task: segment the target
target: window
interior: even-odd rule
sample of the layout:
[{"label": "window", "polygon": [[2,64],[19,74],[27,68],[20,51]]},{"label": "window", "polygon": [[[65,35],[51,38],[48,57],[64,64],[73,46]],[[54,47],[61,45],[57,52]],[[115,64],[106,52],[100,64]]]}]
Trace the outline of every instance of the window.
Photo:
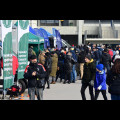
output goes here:
[{"label": "window", "polygon": [[40,26],[59,26],[59,20],[40,20]]}]

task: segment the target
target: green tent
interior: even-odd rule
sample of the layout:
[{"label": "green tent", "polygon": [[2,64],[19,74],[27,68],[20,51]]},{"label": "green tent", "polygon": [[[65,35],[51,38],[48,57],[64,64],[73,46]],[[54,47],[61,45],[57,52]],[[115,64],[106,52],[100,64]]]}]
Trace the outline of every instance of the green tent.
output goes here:
[{"label": "green tent", "polygon": [[33,50],[35,51],[37,56],[39,55],[39,50],[43,51],[44,49],[44,38],[43,37],[39,37],[35,35],[30,32],[29,33],[29,46],[33,46]]}]

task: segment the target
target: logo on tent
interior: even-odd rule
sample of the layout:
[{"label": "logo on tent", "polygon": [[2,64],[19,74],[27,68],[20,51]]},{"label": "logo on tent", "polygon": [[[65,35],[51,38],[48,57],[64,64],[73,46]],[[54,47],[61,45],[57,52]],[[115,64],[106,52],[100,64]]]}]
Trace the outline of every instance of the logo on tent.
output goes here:
[{"label": "logo on tent", "polygon": [[8,28],[12,26],[11,25],[12,20],[2,20],[4,27]]},{"label": "logo on tent", "polygon": [[29,24],[29,20],[19,20],[19,24],[22,30],[23,28],[23,30],[27,29],[27,28]]}]

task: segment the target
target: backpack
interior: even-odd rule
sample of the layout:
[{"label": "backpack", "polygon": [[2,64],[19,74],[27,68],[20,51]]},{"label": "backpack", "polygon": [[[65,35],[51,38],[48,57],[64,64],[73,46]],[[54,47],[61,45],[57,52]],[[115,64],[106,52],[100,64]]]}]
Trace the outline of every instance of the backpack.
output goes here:
[{"label": "backpack", "polygon": [[14,87],[10,88],[12,89],[12,92],[16,92],[17,89]]}]

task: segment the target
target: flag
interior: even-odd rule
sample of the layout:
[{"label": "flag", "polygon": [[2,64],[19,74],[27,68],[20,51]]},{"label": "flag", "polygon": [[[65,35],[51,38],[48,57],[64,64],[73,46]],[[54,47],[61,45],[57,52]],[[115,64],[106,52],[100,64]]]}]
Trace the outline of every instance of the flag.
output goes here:
[{"label": "flag", "polygon": [[39,30],[43,33],[44,39],[44,47],[46,50],[47,46],[50,46],[50,44],[47,32],[45,29],[41,28]]},{"label": "flag", "polygon": [[29,33],[29,20],[18,20],[18,34],[17,32],[18,38],[18,60],[19,64],[18,71],[18,79],[22,79],[24,74],[24,71],[26,67],[28,64],[28,47]]},{"label": "flag", "polygon": [[56,38],[56,43],[58,50],[60,50],[62,46],[62,41],[60,33],[58,30],[55,30]]},{"label": "flag", "polygon": [[4,91],[6,88],[10,88],[13,84],[13,75],[12,60],[13,49],[12,46],[12,20],[1,20],[1,24],[2,38],[2,44],[3,50],[2,48],[3,60],[3,76],[4,82],[3,87]]}]

